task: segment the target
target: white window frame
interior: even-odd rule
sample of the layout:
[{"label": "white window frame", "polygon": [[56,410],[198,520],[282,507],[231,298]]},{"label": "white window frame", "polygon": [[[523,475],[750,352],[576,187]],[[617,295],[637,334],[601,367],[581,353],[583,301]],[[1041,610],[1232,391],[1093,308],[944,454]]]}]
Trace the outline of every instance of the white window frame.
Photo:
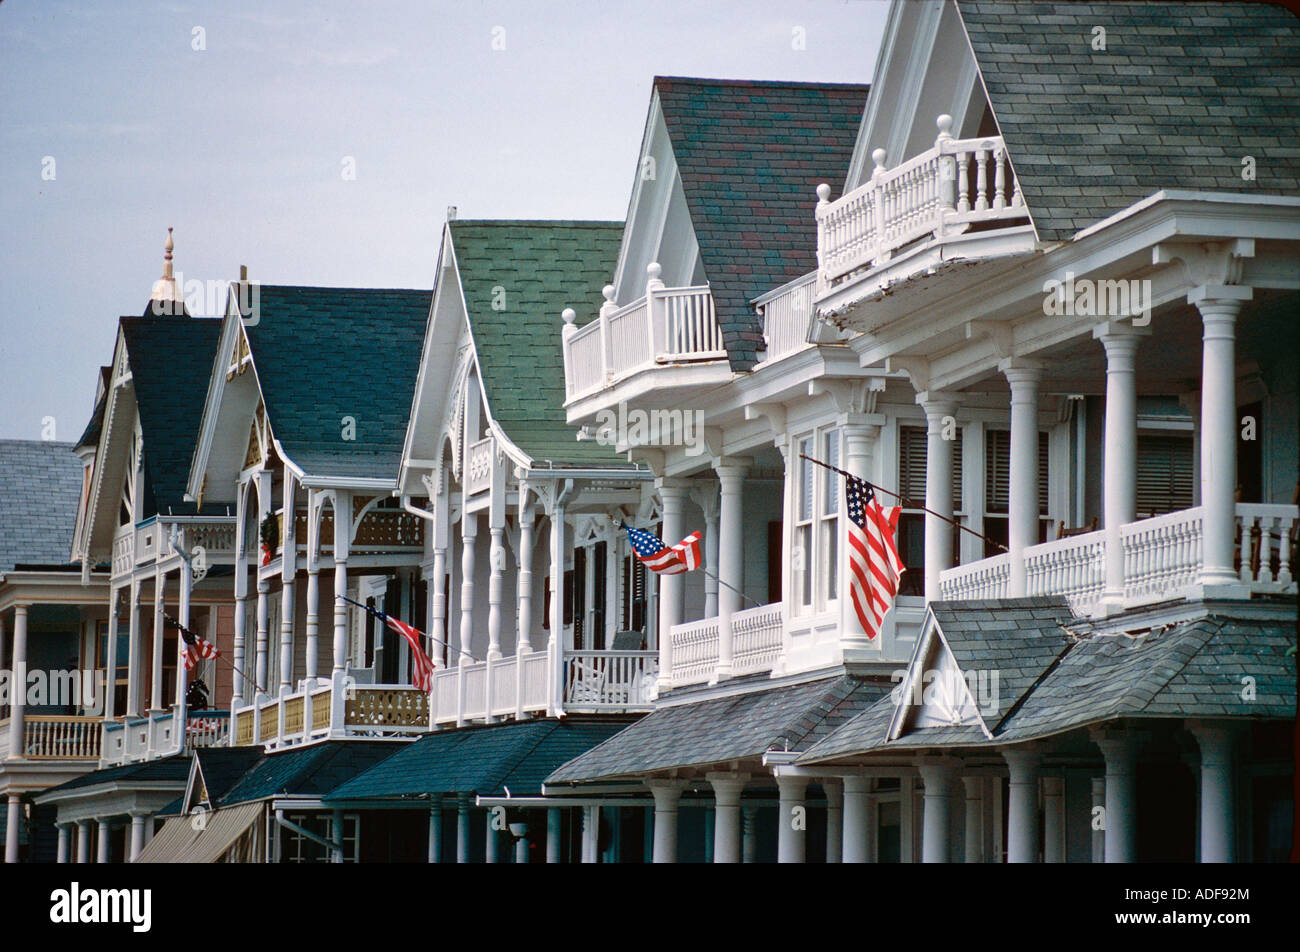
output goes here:
[{"label": "white window frame", "polygon": [[[793,614],[801,616],[819,615],[837,610],[842,583],[843,544],[839,536],[842,530],[842,477],[799,458],[802,453],[819,459],[826,455],[827,439],[834,440],[837,461],[844,457],[842,429],[838,424],[826,424],[801,433],[793,439],[795,473],[792,482],[791,510],[793,529],[790,552],[791,592],[787,601]],[[805,518],[805,471],[811,474],[811,493]]]}]

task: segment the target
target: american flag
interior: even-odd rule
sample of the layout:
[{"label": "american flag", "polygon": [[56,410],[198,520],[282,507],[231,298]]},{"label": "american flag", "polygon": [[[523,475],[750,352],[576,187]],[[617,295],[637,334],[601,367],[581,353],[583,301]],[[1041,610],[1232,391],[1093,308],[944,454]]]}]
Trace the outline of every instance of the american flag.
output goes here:
[{"label": "american flag", "polygon": [[423,649],[421,643],[423,633],[411,626],[381,611],[371,609],[375,615],[386,623],[388,627],[403,637],[411,646],[413,667],[412,674],[412,684],[427,694],[433,691],[435,665]]},{"label": "american flag", "polygon": [[200,660],[218,657],[220,653],[216,646],[202,637],[194,633],[174,620],[171,622],[177,628],[186,647],[183,656],[183,662],[186,670],[191,671],[195,668]]},{"label": "american flag", "polygon": [[702,563],[700,542],[702,535],[701,531],[696,531],[674,546],[668,547],[660,539],[650,532],[623,524],[631,545],[639,560],[657,574],[669,575],[687,572],[700,567]]},{"label": "american flag", "polygon": [[849,522],[847,529],[849,563],[851,574],[849,589],[855,612],[869,640],[879,633],[882,620],[893,604],[901,574],[905,569],[896,547],[895,539],[900,507],[881,507],[871,484],[846,474],[846,491]]}]

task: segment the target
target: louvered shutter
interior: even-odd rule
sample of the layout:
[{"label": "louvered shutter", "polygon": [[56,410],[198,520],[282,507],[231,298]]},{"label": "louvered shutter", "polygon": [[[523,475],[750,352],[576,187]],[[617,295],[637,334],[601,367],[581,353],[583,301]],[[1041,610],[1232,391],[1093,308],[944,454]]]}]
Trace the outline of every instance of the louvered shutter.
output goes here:
[{"label": "louvered shutter", "polygon": [[[924,502],[926,494],[927,429],[922,427],[902,426],[899,430],[899,483],[898,492],[907,499],[919,504]],[[962,477],[961,430],[957,429],[953,450],[953,468],[952,499],[954,509],[960,511],[962,507]]]},{"label": "louvered shutter", "polygon": [[1193,442],[1190,437],[1163,435],[1138,435],[1136,509],[1138,518],[1191,508],[1193,497]]},{"label": "louvered shutter", "polygon": [[[989,430],[986,434],[986,486],[985,511],[992,513],[1009,513],[1010,443],[1009,431]],[[1040,431],[1038,445],[1038,472],[1037,485],[1039,514],[1044,515],[1048,514],[1049,458],[1049,434]]]}]

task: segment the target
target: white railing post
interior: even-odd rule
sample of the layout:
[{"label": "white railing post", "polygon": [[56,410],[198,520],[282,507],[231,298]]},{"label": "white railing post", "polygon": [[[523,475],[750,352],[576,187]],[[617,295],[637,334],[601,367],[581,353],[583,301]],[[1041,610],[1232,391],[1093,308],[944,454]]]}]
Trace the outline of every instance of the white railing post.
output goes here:
[{"label": "white railing post", "polygon": [[575,388],[574,383],[575,358],[572,352],[572,339],[578,330],[574,323],[576,319],[576,311],[572,308],[565,308],[562,312],[562,348],[565,376],[568,395],[572,396]]},{"label": "white railing post", "polygon": [[874,235],[869,242],[870,258],[873,264],[878,265],[888,259],[885,249],[884,225],[886,213],[884,195],[884,190],[879,184],[886,171],[884,164],[888,153],[882,148],[876,148],[872,154],[874,165],[872,176],[873,191],[872,198],[872,211],[874,218]]}]

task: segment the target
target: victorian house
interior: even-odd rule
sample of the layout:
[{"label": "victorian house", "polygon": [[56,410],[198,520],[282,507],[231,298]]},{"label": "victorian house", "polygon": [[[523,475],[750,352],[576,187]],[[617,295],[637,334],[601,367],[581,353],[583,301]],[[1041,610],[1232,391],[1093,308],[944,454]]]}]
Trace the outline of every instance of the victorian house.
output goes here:
[{"label": "victorian house", "polygon": [[[1269,7],[1074,6],[938,0],[893,4],[872,85],[845,168],[791,200],[815,239],[763,233],[769,214],[752,214],[726,246],[756,274],[767,259],[815,261],[801,277],[743,289],[751,308],[723,309],[735,270],[708,250],[724,195],[744,208],[771,197],[781,161],[717,162],[692,183],[692,163],[712,136],[714,159],[761,125],[763,95],[710,109],[711,85],[658,80],[642,161],[662,142],[681,176],[682,227],[637,231],[655,187],[638,182],[611,306],[565,341],[568,420],[589,427],[613,404],[701,411],[710,453],[701,460],[625,438],[618,447],[655,469],[670,537],[684,528],[673,502],[708,484],[721,488],[720,546],[707,562],[726,586],[747,587],[754,549],[747,536],[766,502],[749,476],[768,459],[779,477],[781,599],[766,609],[743,609],[735,597],[694,606],[669,579],[660,584],[660,668],[673,674],[652,715],[551,775],[547,793],[654,794],[654,858],[1016,861],[1280,858],[1289,840],[1294,672],[1297,404],[1294,315],[1300,218],[1294,93],[1263,78],[1293,69],[1300,38],[1290,17]],[[865,640],[847,610],[842,481],[807,458],[838,465],[903,498],[898,545],[910,577],[882,634]],[[714,301],[687,318],[660,298],[688,292]],[[765,611],[764,658],[756,665],[754,613]],[[705,119],[693,128],[681,118],[680,90]],[[809,125],[831,113],[808,106]],[[644,294],[630,282],[648,268]]]}]

